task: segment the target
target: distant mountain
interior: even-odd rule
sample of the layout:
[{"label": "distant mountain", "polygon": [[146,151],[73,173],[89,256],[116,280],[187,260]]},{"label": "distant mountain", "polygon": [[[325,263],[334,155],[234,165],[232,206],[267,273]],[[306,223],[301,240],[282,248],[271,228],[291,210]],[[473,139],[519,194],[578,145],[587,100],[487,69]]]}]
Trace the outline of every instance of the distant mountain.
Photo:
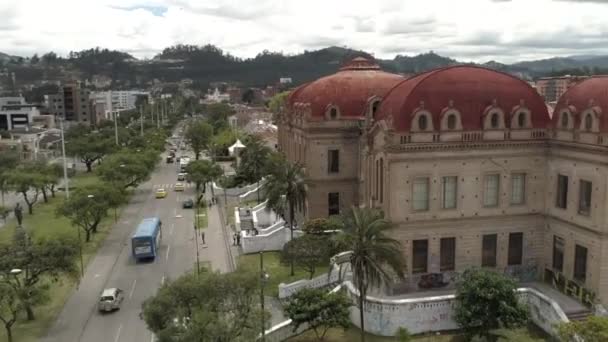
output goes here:
[{"label": "distant mountain", "polygon": [[[219,82],[235,83],[244,86],[264,86],[276,83],[280,77],[291,77],[295,86],[335,72],[346,62],[356,57],[374,58],[372,54],[365,51],[336,46],[290,55],[265,50],[252,58],[241,58],[230,54],[215,46],[176,45],[166,48],[152,59],[137,59],[125,52],[96,48],[71,53],[66,57],[61,57],[51,52],[45,54],[34,60],[0,53],[0,67],[16,74],[16,89],[33,84],[41,84],[45,81],[72,79],[91,79],[95,75],[104,75],[112,78],[112,88],[116,89],[148,86],[157,80],[165,83],[176,82],[186,78],[194,80],[192,87],[202,90],[207,89],[210,83]],[[478,65],[508,73],[527,80],[545,76],[570,74],[575,75],[608,74],[608,56],[578,55],[580,56],[560,57],[507,64],[491,61]],[[392,59],[375,59],[385,71],[407,74],[414,74],[449,65],[472,64],[439,55],[431,51],[414,56],[397,55]],[[8,89],[14,89],[7,78],[0,77],[0,85]]]}]

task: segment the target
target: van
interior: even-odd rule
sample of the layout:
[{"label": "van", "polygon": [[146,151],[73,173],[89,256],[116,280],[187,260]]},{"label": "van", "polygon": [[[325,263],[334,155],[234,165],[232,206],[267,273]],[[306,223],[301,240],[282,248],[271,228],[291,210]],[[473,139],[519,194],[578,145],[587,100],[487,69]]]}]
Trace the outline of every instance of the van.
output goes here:
[{"label": "van", "polygon": [[124,295],[122,290],[117,288],[110,288],[108,289],[104,289],[100,297],[98,305],[98,310],[102,312],[114,311],[119,309],[121,304],[124,299]]}]

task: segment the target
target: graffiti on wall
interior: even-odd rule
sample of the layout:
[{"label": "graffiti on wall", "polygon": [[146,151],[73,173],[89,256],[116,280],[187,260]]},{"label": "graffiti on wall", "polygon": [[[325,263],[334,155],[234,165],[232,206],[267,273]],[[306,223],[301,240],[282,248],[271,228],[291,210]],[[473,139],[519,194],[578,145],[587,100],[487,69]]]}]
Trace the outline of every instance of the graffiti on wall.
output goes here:
[{"label": "graffiti on wall", "polygon": [[549,269],[545,269],[545,281],[561,292],[565,294],[578,300],[587,306],[591,306],[595,303],[596,295],[593,291],[585,288],[580,284],[571,279],[567,279],[564,274],[558,271]]}]

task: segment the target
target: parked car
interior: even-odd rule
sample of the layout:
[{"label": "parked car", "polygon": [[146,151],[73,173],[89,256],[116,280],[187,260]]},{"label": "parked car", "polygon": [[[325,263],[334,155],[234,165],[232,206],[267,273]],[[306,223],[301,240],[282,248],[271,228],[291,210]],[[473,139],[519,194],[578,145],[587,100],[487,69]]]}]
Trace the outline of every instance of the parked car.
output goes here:
[{"label": "parked car", "polygon": [[182,202],[182,208],[186,209],[190,209],[193,208],[194,204],[194,202],[192,199],[188,199]]},{"label": "parked car", "polygon": [[112,311],[120,309],[120,305],[124,299],[124,295],[122,290],[118,288],[107,288],[109,289],[104,289],[100,297],[98,304],[98,310],[104,312]]},{"label": "parked car", "polygon": [[167,193],[165,189],[161,188],[160,188],[156,190],[155,196],[157,199],[164,198],[167,196]]}]

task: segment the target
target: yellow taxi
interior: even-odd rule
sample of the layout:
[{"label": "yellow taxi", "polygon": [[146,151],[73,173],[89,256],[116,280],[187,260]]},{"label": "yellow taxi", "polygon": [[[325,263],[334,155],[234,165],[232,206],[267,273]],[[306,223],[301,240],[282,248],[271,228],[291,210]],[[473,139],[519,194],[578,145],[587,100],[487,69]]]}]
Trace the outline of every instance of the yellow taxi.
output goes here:
[{"label": "yellow taxi", "polygon": [[176,183],[174,187],[174,190],[177,191],[184,191],[185,187],[183,183]]},{"label": "yellow taxi", "polygon": [[164,198],[167,196],[167,193],[165,189],[161,188],[160,188],[156,190],[155,195],[155,196],[157,199]]}]

